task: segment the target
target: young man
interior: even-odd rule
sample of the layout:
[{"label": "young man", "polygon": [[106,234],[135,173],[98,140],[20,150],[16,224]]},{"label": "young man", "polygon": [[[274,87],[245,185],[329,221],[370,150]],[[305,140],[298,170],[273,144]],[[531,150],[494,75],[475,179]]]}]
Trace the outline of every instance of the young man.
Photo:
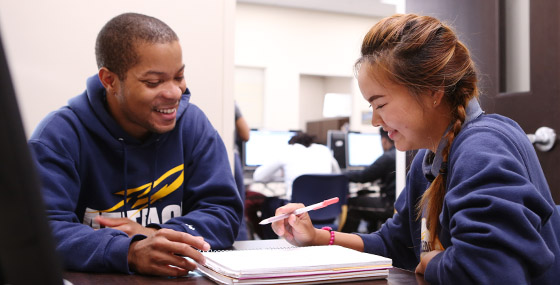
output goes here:
[{"label": "young man", "polygon": [[203,256],[196,250],[221,249],[231,246],[237,234],[243,211],[242,203],[236,188],[223,142],[202,111],[189,102],[190,94],[185,82],[181,48],[177,35],[164,23],[157,19],[140,14],[126,13],[113,18],[101,29],[96,42],[96,58],[99,69],[98,74],[89,78],[85,92],[69,101],[68,105],[48,115],[35,130],[29,142],[38,163],[38,168],[43,184],[42,189],[57,247],[67,269],[100,272],[114,271],[169,276],[181,276],[197,267],[181,255],[203,263]]}]

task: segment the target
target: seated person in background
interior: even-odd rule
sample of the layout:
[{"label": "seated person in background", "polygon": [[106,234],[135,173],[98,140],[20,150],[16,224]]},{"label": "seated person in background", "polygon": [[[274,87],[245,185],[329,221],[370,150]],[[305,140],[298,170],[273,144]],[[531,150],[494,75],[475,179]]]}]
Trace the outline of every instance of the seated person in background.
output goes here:
[{"label": "seated person in background", "polygon": [[243,147],[243,143],[249,141],[250,137],[250,128],[241,111],[239,107],[235,101],[234,103],[234,110],[235,128],[235,132],[234,136],[235,140],[235,151],[239,157],[243,157],[242,153]]},{"label": "seated person in background", "polygon": [[[246,195],[246,191],[244,182],[243,171],[243,166],[241,161],[242,153],[241,154],[243,143],[248,141],[250,138],[250,128],[247,122],[243,116],[241,111],[236,102],[234,104],[235,133],[234,136],[235,137],[234,152],[234,176],[237,187],[241,197],[242,201],[245,201]],[[236,240],[248,240],[248,235],[247,224],[244,217],[241,222],[239,231]]]},{"label": "seated person in background", "polygon": [[95,51],[99,72],[88,79],[85,92],[69,101],[68,105],[48,115],[38,126],[29,140],[42,182],[42,190],[57,250],[67,270],[98,272],[117,272],[169,276],[182,276],[197,268],[195,263],[182,257],[186,256],[196,261],[204,261],[203,257],[198,250],[223,249],[231,246],[237,234],[242,215],[242,202],[236,188],[223,141],[200,109],[189,102],[190,93],[186,86],[181,48],[178,37],[172,29],[160,20],[140,14],[128,13],[112,18],[98,34]]},{"label": "seated person in background", "polygon": [[395,157],[396,153],[393,141],[388,137],[388,133],[380,128],[381,141],[384,152],[378,159],[365,169],[345,172],[344,175],[352,182],[357,182],[361,183],[372,182],[379,180],[378,184],[380,188],[380,195],[370,196],[369,190],[360,190],[357,197],[353,197],[348,200],[348,211],[345,223],[341,231],[344,232],[356,232],[362,219],[368,222],[368,231],[371,232],[377,230],[380,223],[382,223],[388,218],[392,216],[394,209],[393,205],[395,201]]},{"label": "seated person in background", "polygon": [[[337,161],[333,156],[331,151],[324,145],[314,143],[315,137],[305,133],[301,132],[292,137],[289,141],[289,145],[285,149],[279,150],[270,150],[275,154],[275,158],[257,168],[253,175],[254,181],[267,182],[271,181],[277,171],[282,170],[283,174],[286,191],[285,195],[281,197],[265,197],[262,195],[251,193],[251,205],[252,209],[248,209],[247,214],[255,232],[263,239],[277,238],[277,235],[271,230],[270,226],[259,226],[258,222],[273,215],[277,207],[284,205],[291,200],[292,184],[297,177],[304,174],[337,174],[341,172]],[[260,202],[255,202],[256,198],[260,196]],[[261,212],[260,217],[256,214],[257,210]]]},{"label": "seated person in background", "polygon": [[285,197],[289,201],[291,198],[292,182],[299,176],[303,174],[322,174],[341,173],[340,168],[331,151],[324,145],[314,143],[315,137],[305,133],[301,132],[292,137],[289,141],[289,145],[285,148],[280,150],[271,150],[271,153],[275,153],[274,158],[267,163],[260,166],[256,169],[253,175],[253,180],[261,182],[267,182],[272,181],[276,172],[282,170],[283,172],[284,182],[286,190]]}]

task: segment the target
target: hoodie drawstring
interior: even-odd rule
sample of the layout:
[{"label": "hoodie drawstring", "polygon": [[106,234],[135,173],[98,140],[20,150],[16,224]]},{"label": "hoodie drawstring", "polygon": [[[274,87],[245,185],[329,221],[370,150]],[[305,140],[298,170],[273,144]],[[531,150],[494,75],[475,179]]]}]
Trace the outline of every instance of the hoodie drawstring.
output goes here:
[{"label": "hoodie drawstring", "polygon": [[151,195],[154,185],[154,181],[156,176],[157,164],[157,157],[158,153],[159,139],[156,140],[156,145],[154,155],[154,166],[152,170],[152,174],[151,185],[148,195],[148,209],[146,219],[146,224],[150,224],[148,223],[148,219],[150,216]]},{"label": "hoodie drawstring", "polygon": [[[123,205],[124,217],[128,218],[127,204],[128,196],[127,189],[128,191],[127,178],[127,167],[128,169],[127,160],[127,151],[126,144],[123,138],[117,138],[121,143],[123,151],[123,175],[124,197]],[[146,224],[149,224],[148,219],[150,217],[151,195],[154,185],[154,181],[156,176],[157,166],[157,160],[159,143],[159,139],[156,139],[156,145],[154,155],[154,166],[152,170],[151,185],[149,190],[147,194],[148,196],[148,200],[146,220]]]},{"label": "hoodie drawstring", "polygon": [[124,217],[128,218],[127,213],[127,207],[126,209],[127,203],[127,188],[128,190],[127,183],[127,152],[126,145],[123,138],[118,138],[118,139],[121,143],[123,150],[124,169],[123,171],[124,175],[123,176],[124,180],[123,184],[124,184],[124,201],[123,207],[124,213]]}]

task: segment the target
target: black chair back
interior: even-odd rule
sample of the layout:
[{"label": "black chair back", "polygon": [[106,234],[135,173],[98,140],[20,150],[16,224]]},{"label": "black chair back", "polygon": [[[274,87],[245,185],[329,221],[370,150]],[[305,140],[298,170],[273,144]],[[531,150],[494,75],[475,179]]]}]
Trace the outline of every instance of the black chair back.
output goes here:
[{"label": "black chair back", "polygon": [[337,228],[335,221],[341,213],[343,205],[346,205],[349,192],[349,181],[346,176],[339,174],[306,174],[298,177],[294,180],[292,187],[292,197],[291,202],[296,203],[302,203],[307,206],[313,204],[335,197],[339,197],[339,202],[321,209],[308,212],[309,215],[315,227],[320,228],[324,226],[329,226],[336,230]]}]

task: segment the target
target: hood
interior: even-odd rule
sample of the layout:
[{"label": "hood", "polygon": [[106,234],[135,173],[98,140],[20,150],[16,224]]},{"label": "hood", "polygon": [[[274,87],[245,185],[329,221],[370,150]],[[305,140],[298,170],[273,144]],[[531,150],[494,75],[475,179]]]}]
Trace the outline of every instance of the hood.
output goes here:
[{"label": "hood", "polygon": [[[148,217],[149,215],[151,200],[151,193],[157,169],[156,159],[158,154],[158,141],[168,134],[160,134],[152,133],[146,140],[141,141],[126,133],[118,123],[113,118],[108,111],[106,96],[106,91],[97,75],[95,75],[87,79],[86,90],[83,94],[72,99],[68,103],[69,107],[76,115],[85,127],[102,142],[111,148],[120,150],[123,154],[123,173],[124,205],[122,208],[123,216],[126,217],[128,208],[128,165],[128,148],[148,146],[154,149],[153,155],[152,182],[151,190],[147,193],[148,201]],[[187,88],[185,92],[181,98],[177,112],[177,121],[184,115],[188,105],[190,97],[190,93]]]},{"label": "hood", "polygon": [[[146,141],[141,141],[128,134],[124,130],[113,118],[108,111],[106,96],[106,91],[97,74],[87,79],[86,86],[84,93],[69,100],[68,104],[70,108],[76,115],[88,130],[96,135],[108,144],[113,145],[118,148],[122,147],[120,140],[124,141],[128,144],[140,145],[153,143],[156,139],[166,134],[161,135],[153,133]],[[177,112],[177,120],[184,115],[190,100],[190,93],[188,87],[181,98]]]}]

